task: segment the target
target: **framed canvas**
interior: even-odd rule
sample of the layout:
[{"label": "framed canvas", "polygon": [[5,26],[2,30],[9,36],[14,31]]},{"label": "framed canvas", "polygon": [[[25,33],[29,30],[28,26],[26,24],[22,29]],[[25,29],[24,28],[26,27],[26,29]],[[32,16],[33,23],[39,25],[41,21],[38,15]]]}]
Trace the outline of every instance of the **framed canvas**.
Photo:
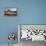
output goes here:
[{"label": "framed canvas", "polygon": [[5,8],[4,13],[5,16],[17,16],[17,8]]}]

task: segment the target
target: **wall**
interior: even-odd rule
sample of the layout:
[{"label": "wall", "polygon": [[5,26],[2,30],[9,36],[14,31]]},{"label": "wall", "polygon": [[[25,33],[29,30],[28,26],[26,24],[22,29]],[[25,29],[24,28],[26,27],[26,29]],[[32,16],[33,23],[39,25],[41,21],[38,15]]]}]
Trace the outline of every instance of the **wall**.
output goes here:
[{"label": "wall", "polygon": [[[9,32],[16,32],[17,33],[18,32],[17,28],[17,24],[46,24],[46,0],[0,0],[0,44],[7,44],[8,42],[7,35],[8,37]],[[4,9],[7,7],[14,7],[18,8],[18,16],[15,17],[15,16],[12,17],[4,16]],[[17,41],[16,40],[16,42],[17,42]]]}]

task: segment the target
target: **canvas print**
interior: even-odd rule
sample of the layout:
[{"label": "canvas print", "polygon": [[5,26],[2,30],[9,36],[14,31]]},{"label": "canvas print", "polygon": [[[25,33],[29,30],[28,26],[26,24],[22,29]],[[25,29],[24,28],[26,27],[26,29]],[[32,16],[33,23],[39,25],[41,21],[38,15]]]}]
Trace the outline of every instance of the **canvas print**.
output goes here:
[{"label": "canvas print", "polygon": [[4,12],[4,15],[7,16],[17,16],[17,8],[6,8]]}]

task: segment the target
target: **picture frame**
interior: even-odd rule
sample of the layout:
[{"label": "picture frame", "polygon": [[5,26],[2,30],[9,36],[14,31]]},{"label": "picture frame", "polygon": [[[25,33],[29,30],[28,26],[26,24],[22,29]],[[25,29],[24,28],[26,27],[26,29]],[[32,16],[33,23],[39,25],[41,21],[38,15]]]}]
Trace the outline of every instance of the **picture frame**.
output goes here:
[{"label": "picture frame", "polygon": [[5,16],[17,16],[17,8],[5,8],[4,13]]}]

